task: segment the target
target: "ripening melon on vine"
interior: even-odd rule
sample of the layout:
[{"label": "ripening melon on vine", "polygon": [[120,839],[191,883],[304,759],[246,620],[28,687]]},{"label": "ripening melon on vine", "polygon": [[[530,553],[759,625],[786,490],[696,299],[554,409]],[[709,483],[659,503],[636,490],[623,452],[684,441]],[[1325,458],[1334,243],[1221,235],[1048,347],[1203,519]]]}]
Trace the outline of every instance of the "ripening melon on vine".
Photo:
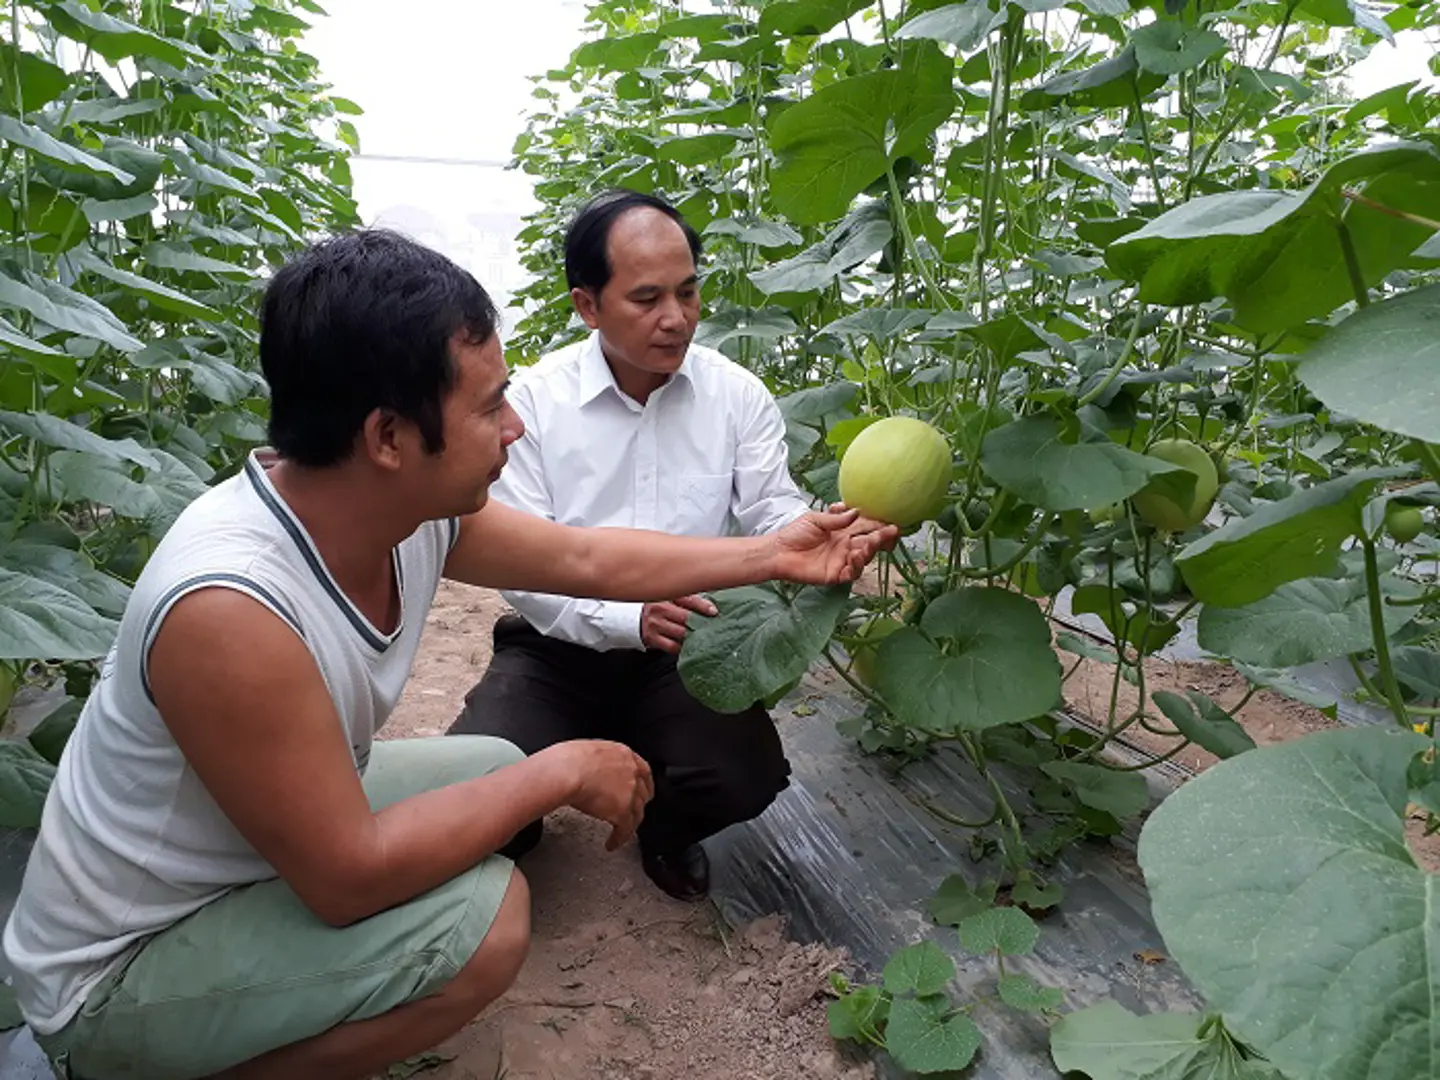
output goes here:
[{"label": "ripening melon on vine", "polygon": [[1398,543],[1408,543],[1416,539],[1424,528],[1424,518],[1422,512],[1418,507],[1391,502],[1386,505],[1385,520],[1385,529],[1391,539]]},{"label": "ripening melon on vine", "polygon": [[936,427],[916,418],[893,415],[865,427],[848,446],[840,465],[838,483],[840,496],[846,506],[857,509],[865,516],[905,528],[937,516],[944,507],[952,472],[952,456],[948,440]]},{"label": "ripening melon on vine", "polygon": [[1146,488],[1132,496],[1131,501],[1136,513],[1147,523],[1155,528],[1178,533],[1193,527],[1203,520],[1213,505],[1219,486],[1218,475],[1213,458],[1202,448],[1187,439],[1166,439],[1158,441],[1146,451],[1147,455],[1188,470],[1195,476],[1194,491],[1188,503],[1181,505],[1168,491]]},{"label": "ripening melon on vine", "polygon": [[882,641],[905,624],[901,621],[891,617],[878,617],[867,622],[857,635],[858,640],[852,651],[853,666],[852,670],[857,679],[866,686],[875,689],[875,671],[876,653]]}]

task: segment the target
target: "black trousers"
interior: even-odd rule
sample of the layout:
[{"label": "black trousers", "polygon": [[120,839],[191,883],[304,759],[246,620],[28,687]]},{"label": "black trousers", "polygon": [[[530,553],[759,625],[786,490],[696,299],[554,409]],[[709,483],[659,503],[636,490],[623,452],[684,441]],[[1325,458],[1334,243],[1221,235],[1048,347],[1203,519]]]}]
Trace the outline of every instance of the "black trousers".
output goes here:
[{"label": "black trousers", "polygon": [[[484,677],[470,692],[449,733],[505,737],[529,755],[558,742],[587,737],[623,742],[648,762],[655,778],[655,793],[637,833],[647,850],[674,853],[729,826],[758,816],[789,783],[790,768],[771,717],[759,704],[740,714],[720,714],[703,705],[686,690],[670,653],[626,649],[601,652],[540,634],[519,616],[507,615],[498,620],[493,632],[494,656]],[[528,848],[523,833],[515,847]]]}]

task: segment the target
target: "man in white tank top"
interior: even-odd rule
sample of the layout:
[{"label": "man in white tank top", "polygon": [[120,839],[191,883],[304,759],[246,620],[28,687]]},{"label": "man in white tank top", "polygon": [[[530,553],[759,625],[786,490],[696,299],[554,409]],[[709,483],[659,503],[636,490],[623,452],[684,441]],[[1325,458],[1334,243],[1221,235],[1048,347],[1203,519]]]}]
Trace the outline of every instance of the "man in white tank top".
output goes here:
[{"label": "man in white tank top", "polygon": [[529,890],[502,849],[523,827],[566,805],[611,824],[610,850],[632,838],[654,788],[645,762],[619,743],[577,739],[525,757],[510,742],[477,736],[373,742],[401,693],[440,577],[497,588],[642,602],[772,579],[820,583],[852,580],[877,550],[894,544],[897,531],[840,511],[807,515],[773,536],[698,540],[636,530],[567,528],[486,500],[522,424],[505,399],[507,377],[492,302],[471,276],[438,254],[392,234],[371,230],[321,243],[274,275],[263,302],[260,359],[271,392],[270,453],[251,455],[242,471],[197,499],[166,534],[134,588],[111,653],[61,760],[4,944],[22,1012],[62,1077],[98,1080],[362,1078],[440,1042],[465,1025],[511,984],[529,948]]}]

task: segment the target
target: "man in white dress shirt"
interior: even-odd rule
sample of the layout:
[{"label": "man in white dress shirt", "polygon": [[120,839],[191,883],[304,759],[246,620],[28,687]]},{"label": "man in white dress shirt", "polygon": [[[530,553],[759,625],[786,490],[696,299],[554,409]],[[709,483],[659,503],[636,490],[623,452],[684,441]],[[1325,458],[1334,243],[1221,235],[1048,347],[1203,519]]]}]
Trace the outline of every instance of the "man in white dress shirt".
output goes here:
[{"label": "man in white dress shirt", "polygon": [[[693,536],[757,535],[779,529],[811,507],[789,474],[784,421],[772,396],[758,377],[714,350],[691,343],[699,318],[698,235],[669,204],[652,196],[617,190],[597,197],[579,213],[566,236],[565,265],[573,303],[592,334],[546,357],[514,378],[509,400],[525,422],[525,435],[509,448],[508,466],[491,492],[498,501],[565,524],[652,529]],[[684,596],[665,603],[619,603],[509,590],[503,594],[520,615],[501,618],[494,631],[494,657],[483,680],[472,689],[450,733],[502,735],[529,754],[570,739],[603,737],[624,743],[651,764],[656,794],[638,831],[643,867],[660,888],[679,899],[700,899],[709,893],[708,861],[700,841],[727,826],[759,815],[788,783],[790,769],[769,713],[758,705],[739,715],[716,714],[688,694],[675,663],[692,613],[714,615],[714,606],[703,596]],[[536,821],[508,849],[517,856],[539,841],[543,822]]]}]

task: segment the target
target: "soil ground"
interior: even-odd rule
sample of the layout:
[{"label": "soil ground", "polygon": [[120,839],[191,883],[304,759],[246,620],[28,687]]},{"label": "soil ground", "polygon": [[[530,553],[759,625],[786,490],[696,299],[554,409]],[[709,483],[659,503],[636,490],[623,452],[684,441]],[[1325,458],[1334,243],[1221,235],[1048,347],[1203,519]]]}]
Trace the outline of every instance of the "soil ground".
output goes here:
[{"label": "soil ground", "polygon": [[[612,854],[603,849],[607,828],[577,813],[563,811],[548,818],[543,843],[519,863],[533,890],[533,949],[515,986],[479,1020],[431,1054],[391,1069],[389,1080],[644,1080],[873,1080],[874,1068],[833,1043],[826,1029],[824,985],[829,971],[845,966],[843,954],[790,941],[774,918],[731,931],[711,903],[685,904],[668,899],[644,875],[633,843]],[[438,593],[409,685],[382,738],[442,735],[489,661],[491,626],[507,608],[497,594],[444,582]]]}]

